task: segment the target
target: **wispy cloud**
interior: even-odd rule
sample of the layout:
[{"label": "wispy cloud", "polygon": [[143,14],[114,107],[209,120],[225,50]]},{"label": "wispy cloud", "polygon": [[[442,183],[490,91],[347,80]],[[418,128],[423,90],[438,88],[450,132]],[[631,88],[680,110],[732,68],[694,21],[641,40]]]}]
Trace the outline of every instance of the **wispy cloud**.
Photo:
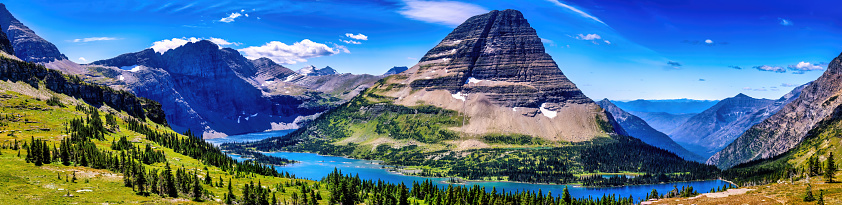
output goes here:
[{"label": "wispy cloud", "polygon": [[362,33],[356,34],[350,33],[346,33],[345,35],[350,38],[357,40],[368,40],[368,36],[361,34]]},{"label": "wispy cloud", "polygon": [[778,66],[760,65],[762,66],[756,66],[752,68],[754,68],[761,71],[765,71],[781,73],[785,73],[786,71],[786,69],[784,67]]},{"label": "wispy cloud", "polygon": [[73,39],[72,42],[84,42],[101,41],[105,41],[118,40],[118,38],[114,37],[88,37],[90,38]]},{"label": "wispy cloud", "polygon": [[540,38],[542,43],[546,44],[550,46],[556,46],[555,42],[549,39],[544,38]]},{"label": "wispy cloud", "polygon": [[744,68],[740,67],[741,66],[735,66],[731,65],[733,66],[727,66],[730,68],[736,69],[740,70]]},{"label": "wispy cloud", "polygon": [[81,61],[86,62],[88,61],[83,57],[82,57],[77,58]]},{"label": "wispy cloud", "polygon": [[302,62],[307,62],[307,59],[317,57],[334,55],[344,52],[348,53],[349,51],[343,46],[333,44],[333,48],[325,44],[314,42],[308,39],[305,39],[299,42],[296,42],[290,45],[277,41],[272,41],[260,46],[254,46],[238,50],[247,58],[252,59],[256,59],[264,57],[271,59],[277,63],[286,64],[294,64]]},{"label": "wispy cloud", "polygon": [[760,88],[759,88],[743,87],[742,90],[753,91],[767,91],[769,90],[764,87]]},{"label": "wispy cloud", "polygon": [[362,43],[357,41],[351,40],[346,40],[340,39],[338,40],[347,44],[360,44]]},{"label": "wispy cloud", "polygon": [[579,40],[591,41],[593,44],[600,45],[600,43],[604,43],[608,45],[612,44],[611,43],[610,41],[603,39],[600,35],[596,34],[579,34],[576,36],[570,36],[572,37]]},{"label": "wispy cloud", "polygon": [[232,13],[227,17],[225,17],[219,20],[221,22],[229,23],[234,21],[235,19],[240,17],[242,14],[238,12],[234,12],[236,13]]},{"label": "wispy cloud", "polygon": [[784,87],[792,87],[799,86],[795,84],[783,83],[779,86]]},{"label": "wispy cloud", "polygon": [[149,48],[151,48],[156,52],[162,54],[169,50],[177,48],[191,42],[197,42],[203,40],[207,40],[212,42],[220,47],[224,46],[233,45],[238,46],[242,44],[235,42],[230,42],[224,39],[211,37],[209,38],[203,38],[191,37],[189,38],[185,37],[179,38],[167,39],[159,41],[153,42],[153,45]]},{"label": "wispy cloud", "polygon": [[779,24],[785,26],[789,26],[793,25],[793,22],[787,19],[782,18],[778,18],[778,20],[780,20]]},{"label": "wispy cloud", "polygon": [[605,23],[596,17],[589,14],[581,10],[567,4],[560,2],[562,1],[556,0],[546,0],[560,7],[565,8],[586,18],[588,18],[607,26]]},{"label": "wispy cloud", "polygon": [[488,12],[488,10],[484,8],[474,4],[455,1],[433,1],[411,0],[404,0],[405,5],[398,13],[408,18],[431,23],[442,24],[450,26],[457,26],[472,16]]},{"label": "wispy cloud", "polygon": [[669,66],[678,67],[682,66],[683,65],[678,62],[674,61],[668,61],[667,63]]},{"label": "wispy cloud", "polygon": [[707,81],[704,79],[700,79],[697,81]]}]

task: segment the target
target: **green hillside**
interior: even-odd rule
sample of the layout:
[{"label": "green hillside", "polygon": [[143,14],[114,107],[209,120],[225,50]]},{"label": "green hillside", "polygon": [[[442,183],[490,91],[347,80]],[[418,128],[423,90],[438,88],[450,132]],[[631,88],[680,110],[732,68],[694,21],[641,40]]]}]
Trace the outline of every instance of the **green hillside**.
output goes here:
[{"label": "green hillside", "polygon": [[[472,180],[490,180],[550,183],[582,183],[589,186],[605,186],[625,184],[642,184],[715,178],[719,170],[714,167],[684,160],[671,153],[648,145],[634,138],[623,136],[602,137],[583,142],[551,142],[527,135],[511,134],[467,135],[458,131],[463,119],[459,112],[426,105],[408,107],[392,104],[392,99],[377,94],[374,90],[389,87],[378,83],[374,89],[364,92],[339,108],[324,114],[307,126],[281,138],[273,138],[249,144],[227,144],[222,147],[233,150],[252,149],[263,151],[287,151],[308,152],[357,158],[383,160],[386,164],[405,166],[404,173],[425,176],[449,176]],[[596,177],[588,177],[607,173],[639,175],[635,178],[619,182]],[[491,146],[479,148],[464,146],[464,141],[477,141]],[[608,123],[602,123],[604,129],[612,129]]]}]

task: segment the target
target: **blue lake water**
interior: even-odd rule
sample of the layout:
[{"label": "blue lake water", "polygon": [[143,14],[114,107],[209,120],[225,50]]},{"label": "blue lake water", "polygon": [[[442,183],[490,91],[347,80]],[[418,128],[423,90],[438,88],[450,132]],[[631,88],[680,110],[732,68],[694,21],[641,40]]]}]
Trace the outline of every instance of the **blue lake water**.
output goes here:
[{"label": "blue lake water", "polygon": [[236,142],[249,142],[256,141],[272,137],[276,137],[283,136],[290,133],[295,130],[279,130],[277,131],[262,132],[256,133],[252,133],[240,135],[234,135],[222,138],[206,139],[205,141],[209,142],[213,144],[218,145],[223,143]]},{"label": "blue lake water", "polygon": [[[333,156],[324,156],[308,153],[280,152],[264,153],[271,156],[281,157],[298,161],[294,164],[274,167],[281,172],[289,172],[299,178],[318,180],[326,176],[336,168],[341,170],[343,174],[358,174],[361,179],[381,180],[393,183],[403,183],[410,186],[414,180],[419,182],[429,179],[435,182],[441,187],[446,187],[448,178],[437,178],[402,175],[385,169],[378,161],[353,159]],[[576,187],[572,185],[560,185],[538,184],[507,182],[466,182],[465,186],[482,185],[489,191],[495,186],[498,192],[504,191],[508,192],[522,190],[550,192],[554,195],[562,194],[563,187],[567,186],[571,195],[577,198],[591,196],[595,198],[601,197],[605,194],[609,195],[613,194],[626,197],[632,196],[637,200],[644,198],[652,189],[656,189],[660,193],[665,193],[671,190],[675,184],[679,189],[683,186],[691,186],[700,193],[705,193],[712,188],[721,187],[728,183],[720,180],[710,180],[706,181],[683,182],[648,185],[639,185],[619,187],[595,188]],[[234,141],[245,139],[254,140],[259,140],[257,136],[232,136]],[[276,132],[271,134],[259,133],[254,135],[267,136],[276,136],[281,132]],[[230,155],[238,160],[244,160],[235,155]]]}]

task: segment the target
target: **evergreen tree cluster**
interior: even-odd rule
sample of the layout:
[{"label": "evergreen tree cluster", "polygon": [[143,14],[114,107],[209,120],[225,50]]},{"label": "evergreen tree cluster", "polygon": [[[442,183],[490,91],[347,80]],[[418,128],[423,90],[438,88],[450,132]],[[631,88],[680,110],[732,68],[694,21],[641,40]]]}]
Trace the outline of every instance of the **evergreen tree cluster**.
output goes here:
[{"label": "evergreen tree cluster", "polygon": [[[145,135],[147,140],[153,141],[162,146],[171,149],[176,152],[198,160],[207,165],[218,167],[224,171],[237,175],[240,173],[253,173],[268,176],[282,177],[282,175],[275,170],[273,166],[263,164],[250,160],[239,162],[222,152],[219,148],[200,138],[192,135],[192,133],[186,133],[188,137],[180,137],[175,133],[163,132],[159,132],[150,128],[146,125],[134,119],[127,119],[127,124],[126,128],[135,132]],[[265,157],[270,158],[270,156]]]},{"label": "evergreen tree cluster", "polygon": [[481,204],[485,205],[508,204],[535,205],[591,205],[595,204],[616,205],[635,204],[633,197],[624,197],[612,195],[602,195],[604,197],[572,198],[566,188],[560,196],[553,196],[551,192],[545,195],[542,190],[532,191],[507,192],[503,190],[499,192],[494,188],[488,193],[484,187],[476,185],[470,187],[449,185],[445,187],[439,187],[428,179],[420,183],[413,182],[411,189],[403,184],[386,183],[382,181],[362,180],[357,176],[343,175],[340,170],[335,170],[320,181],[325,184],[330,193],[327,200],[331,204],[356,204],[363,203],[370,204],[401,205],[418,204],[417,200],[423,200],[426,204],[437,205],[466,204]]}]

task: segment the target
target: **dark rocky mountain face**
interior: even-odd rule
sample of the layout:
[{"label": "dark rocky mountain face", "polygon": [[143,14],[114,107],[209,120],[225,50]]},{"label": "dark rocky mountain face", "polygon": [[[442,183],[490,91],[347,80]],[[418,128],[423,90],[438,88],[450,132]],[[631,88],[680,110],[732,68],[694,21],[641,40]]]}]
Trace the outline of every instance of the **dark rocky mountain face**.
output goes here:
[{"label": "dark rocky mountain face", "polygon": [[842,54],[829,63],[827,69],[822,76],[804,87],[796,99],[786,105],[773,115],[753,126],[722,150],[709,158],[707,163],[716,165],[722,168],[727,168],[748,161],[773,157],[783,153],[794,147],[803,140],[805,136],[823,120],[827,119],[842,102],[838,98],[842,88]]},{"label": "dark rocky mountain face", "polygon": [[[485,93],[491,103],[509,107],[539,107],[543,103],[593,103],[570,81],[563,74],[551,57],[546,53],[539,37],[520,12],[512,10],[505,10],[472,17],[458,27],[422,58],[420,62],[449,62],[445,71],[452,74],[430,79],[421,79],[412,82],[411,87],[418,89],[445,89],[452,92],[473,93]],[[507,82],[491,85],[464,86],[473,79],[494,82]],[[427,71],[423,65],[419,72]]]},{"label": "dark rocky mountain face", "polygon": [[387,76],[397,74],[398,74],[407,70],[409,69],[405,66],[396,66],[390,69],[382,75]]},{"label": "dark rocky mountain face", "polygon": [[651,145],[671,152],[687,160],[700,162],[704,162],[705,159],[687,150],[675,142],[667,135],[656,130],[648,125],[644,120],[621,109],[607,99],[595,103],[610,113],[614,119],[625,131],[629,136],[640,139],[643,142]]},{"label": "dark rocky mountain face", "polygon": [[[0,51],[2,51],[10,55],[14,56],[14,50],[12,45],[11,44],[10,40],[9,40],[4,32],[0,32]],[[0,30],[2,30],[2,27],[0,27]]]},{"label": "dark rocky mountain face", "polygon": [[42,38],[36,34],[12,15],[6,8],[4,4],[0,3],[0,26],[9,39],[15,51],[14,55],[23,60],[36,63],[46,63],[59,60],[67,60],[66,56],[59,52],[56,46]]},{"label": "dark rocky mountain face", "polygon": [[288,76],[295,74],[296,72],[290,69],[276,63],[270,59],[265,57],[260,59],[251,60],[252,63],[257,70],[256,76],[255,77],[258,82],[263,81],[269,80],[274,81],[280,80],[281,81],[285,80]]},{"label": "dark rocky mountain face", "polygon": [[651,127],[663,133],[668,134],[687,121],[699,113],[685,113],[677,114],[662,112],[647,112],[627,111],[630,113],[642,119],[648,123]]},{"label": "dark rocky mountain face", "polygon": [[[743,94],[740,94],[733,97],[722,100],[710,108],[694,116],[673,131],[670,135],[674,140],[689,150],[703,157],[708,157],[726,145],[753,124],[740,126],[736,124],[744,122],[743,118],[754,116],[753,113],[757,112],[774,103],[774,100],[752,98]],[[730,133],[732,134],[722,135],[725,133]]]}]

